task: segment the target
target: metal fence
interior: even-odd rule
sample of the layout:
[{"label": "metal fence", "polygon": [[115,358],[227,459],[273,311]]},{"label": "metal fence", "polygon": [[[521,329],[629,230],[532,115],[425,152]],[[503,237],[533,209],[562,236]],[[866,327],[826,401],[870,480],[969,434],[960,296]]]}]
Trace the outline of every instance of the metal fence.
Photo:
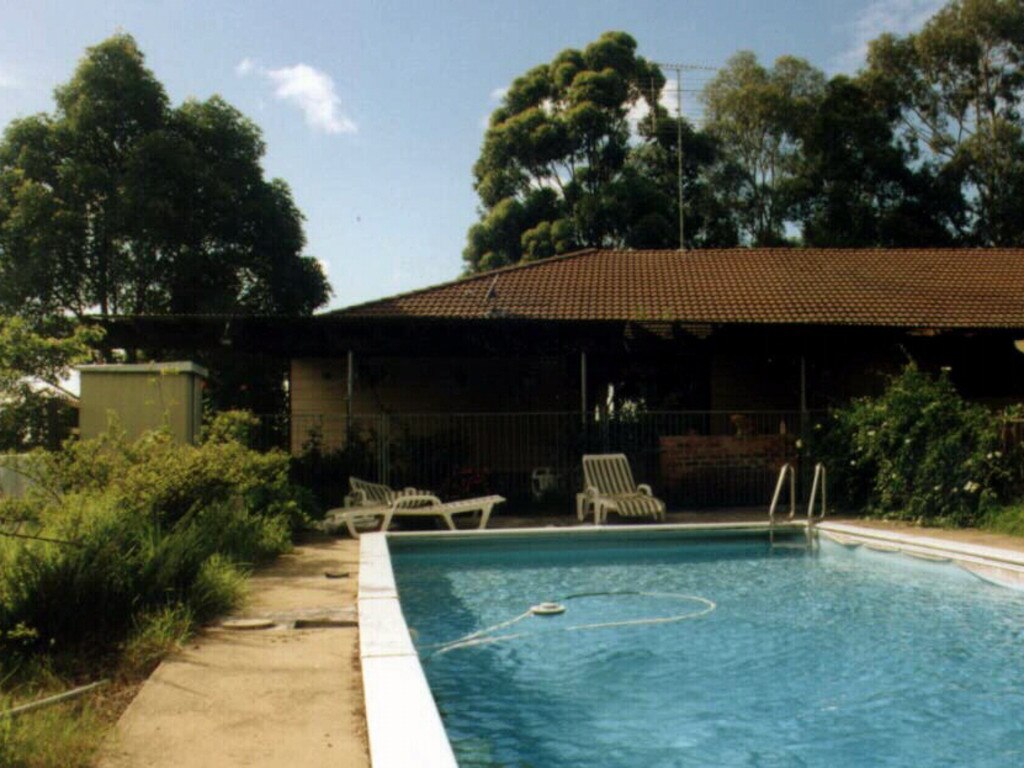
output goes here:
[{"label": "metal fence", "polygon": [[516,413],[392,414],[357,415],[311,414],[294,415],[286,430],[280,421],[267,422],[259,435],[264,444],[285,447],[300,457],[304,479],[332,503],[339,502],[350,474],[400,487],[411,486],[430,489],[449,499],[497,491],[519,505],[524,502],[566,504],[581,486],[581,458],[584,453],[621,452],[629,456],[637,482],[650,482],[671,505],[682,508],[765,504],[782,461],[798,461],[797,438],[815,414],[792,411],[677,411],[628,413],[606,418],[583,418],[579,412]]}]

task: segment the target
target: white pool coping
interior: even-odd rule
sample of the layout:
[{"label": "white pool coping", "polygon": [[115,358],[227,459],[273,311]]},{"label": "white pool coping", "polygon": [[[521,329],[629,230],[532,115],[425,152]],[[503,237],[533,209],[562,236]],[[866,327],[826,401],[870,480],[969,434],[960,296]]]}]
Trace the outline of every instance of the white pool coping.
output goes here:
[{"label": "white pool coping", "polygon": [[821,532],[838,536],[838,540],[870,546],[874,544],[893,548],[894,552],[936,558],[944,558],[963,567],[983,579],[1014,589],[1024,589],[1024,552],[933,537],[861,526],[855,524],[824,521],[815,527]]},{"label": "white pool coping", "polygon": [[372,768],[457,768],[456,760],[401,610],[385,533],[368,533],[360,537],[358,604],[361,666]]},{"label": "white pool coping", "polygon": [[[519,536],[595,536],[642,532],[670,531],[695,533],[766,531],[768,523],[722,523],[552,527],[434,532],[368,533],[360,537],[358,604],[361,667],[372,768],[459,768],[403,614],[392,569],[388,538],[468,539],[475,538],[509,538]],[[987,580],[1017,588],[1024,588],[1024,552],[832,522],[821,522],[815,527],[841,543],[876,544],[903,554],[947,558]],[[777,524],[776,529],[804,528],[802,521]]]}]

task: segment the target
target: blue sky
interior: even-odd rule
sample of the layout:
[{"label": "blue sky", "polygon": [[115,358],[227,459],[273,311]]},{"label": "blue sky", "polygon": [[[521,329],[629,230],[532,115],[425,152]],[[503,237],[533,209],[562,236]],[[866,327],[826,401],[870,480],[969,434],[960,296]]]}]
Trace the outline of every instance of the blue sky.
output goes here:
[{"label": "blue sky", "polygon": [[[459,274],[466,230],[477,216],[470,169],[479,152],[485,119],[495,105],[495,92],[530,67],[549,60],[564,47],[582,47],[608,29],[625,30],[638,40],[641,54],[654,60],[719,66],[736,50],[751,49],[767,62],[784,53],[802,56],[831,73],[857,69],[867,40],[884,31],[904,32],[917,27],[941,4],[940,0],[654,0],[567,2],[525,0],[500,2],[260,1],[204,3],[181,0],[48,2],[40,0],[0,0],[0,126],[16,117],[52,109],[52,87],[67,80],[84,49],[120,29],[134,35],[173,101],[219,93],[261,125],[268,145],[266,172],[287,179],[306,218],[309,252],[323,261],[335,291],[331,306],[340,306],[451,279]],[[707,76],[696,73],[683,89],[697,87]],[[692,94],[683,110],[692,116],[698,111]]]}]

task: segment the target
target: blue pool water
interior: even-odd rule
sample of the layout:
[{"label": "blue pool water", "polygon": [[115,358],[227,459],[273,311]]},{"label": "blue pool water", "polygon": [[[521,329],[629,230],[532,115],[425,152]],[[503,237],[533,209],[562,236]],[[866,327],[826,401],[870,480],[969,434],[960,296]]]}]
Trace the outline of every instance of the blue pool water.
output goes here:
[{"label": "blue pool water", "polygon": [[[461,767],[556,768],[663,768],[683,766],[1024,766],[1024,594],[987,584],[955,567],[823,542],[817,554],[768,548],[763,539],[698,540],[663,536],[632,540],[558,537],[536,542],[519,538],[493,543],[391,541],[392,557],[403,609]],[[518,637],[436,653],[436,647],[522,614],[531,605],[576,594],[625,591],[659,593],[655,595],[597,595],[568,600],[563,616],[527,618],[490,634]],[[715,611],[679,622],[564,631],[564,627],[697,613],[703,604],[667,597],[663,593],[695,595],[716,603]]]}]

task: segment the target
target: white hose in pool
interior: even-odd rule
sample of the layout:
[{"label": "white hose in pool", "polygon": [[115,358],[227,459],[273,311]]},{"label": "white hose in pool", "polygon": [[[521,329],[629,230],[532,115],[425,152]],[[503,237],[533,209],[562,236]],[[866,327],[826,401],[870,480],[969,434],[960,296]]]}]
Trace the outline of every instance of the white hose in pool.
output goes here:
[{"label": "white hose in pool", "polygon": [[[624,591],[615,592],[592,592],[569,595],[559,600],[566,602],[574,599],[607,596],[637,596],[666,598],[697,603],[703,606],[696,610],[685,613],[666,616],[557,627],[548,631],[581,631],[620,627],[674,623],[706,616],[717,608],[717,604],[712,600],[696,595],[666,592]],[[447,643],[420,646],[421,650],[433,650],[432,657],[459,649],[500,642],[539,633],[530,631],[499,635],[491,634],[505,629],[533,616],[546,616],[545,611],[534,610],[541,606],[533,606],[525,612],[505,621],[500,622]]]}]

